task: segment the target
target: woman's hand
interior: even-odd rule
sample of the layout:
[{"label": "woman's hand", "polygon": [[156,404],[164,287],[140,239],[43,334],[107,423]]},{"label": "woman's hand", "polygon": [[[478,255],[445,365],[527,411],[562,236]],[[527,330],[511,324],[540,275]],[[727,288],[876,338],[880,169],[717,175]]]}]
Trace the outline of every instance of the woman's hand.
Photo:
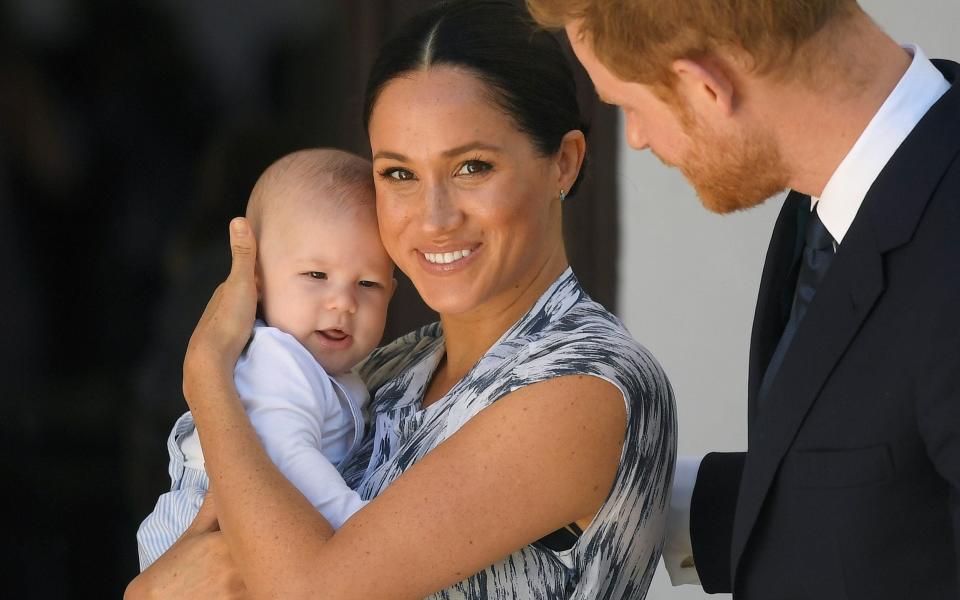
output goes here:
[{"label": "woman's hand", "polygon": [[180,599],[208,598],[216,600],[242,600],[249,597],[219,527],[212,493],[208,493],[194,521],[177,542],[155,562],[128,585],[124,596],[125,600],[159,598],[175,600]]},{"label": "woman's hand", "polygon": [[228,278],[216,289],[190,339],[184,362],[184,391],[188,401],[203,395],[189,392],[217,374],[232,374],[234,366],[250,336],[255,318],[258,295],[255,280],[256,242],[246,219],[237,218],[230,222],[230,239],[232,258],[232,266]]}]

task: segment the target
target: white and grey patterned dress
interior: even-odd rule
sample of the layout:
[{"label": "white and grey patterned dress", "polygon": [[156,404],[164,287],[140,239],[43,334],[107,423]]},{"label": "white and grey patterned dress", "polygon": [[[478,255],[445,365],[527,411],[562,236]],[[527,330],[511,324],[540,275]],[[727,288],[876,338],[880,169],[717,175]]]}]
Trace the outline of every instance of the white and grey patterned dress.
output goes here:
[{"label": "white and grey patterned dress", "polygon": [[360,370],[371,391],[372,426],[361,449],[342,465],[345,479],[366,501],[380,494],[388,485],[487,406],[520,387],[557,377],[579,374],[596,376],[617,386],[625,397],[628,419],[625,441],[613,488],[596,517],[572,548],[558,553],[538,543],[528,545],[452,587],[432,595],[430,599],[501,600],[549,600],[558,599],[621,600],[644,598],[660,555],[676,451],[675,409],[671,387],[657,361],[629,335],[618,319],[588,297],[569,268],[530,309],[443,398],[421,410],[422,396],[445,350],[440,323],[431,324],[375,351]]}]

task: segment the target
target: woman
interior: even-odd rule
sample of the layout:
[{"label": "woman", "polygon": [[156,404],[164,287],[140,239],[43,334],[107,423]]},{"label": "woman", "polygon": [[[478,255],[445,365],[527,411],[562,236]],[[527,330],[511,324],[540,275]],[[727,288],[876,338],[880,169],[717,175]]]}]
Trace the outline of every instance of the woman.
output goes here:
[{"label": "woman", "polygon": [[466,0],[440,5],[417,16],[382,51],[369,80],[365,116],[371,143],[381,233],[388,252],[442,319],[373,353],[361,372],[374,395],[370,437],[343,468],[346,480],[371,502],[335,532],[277,471],[259,445],[236,396],[231,372],[253,324],[256,296],[253,280],[254,241],[242,219],[231,224],[234,269],[211,301],[192,338],[184,365],[184,390],[202,436],[213,493],[190,532],[128,588],[129,597],[244,597],[244,585],[252,597],[393,598],[643,598],[657,562],[675,452],[674,407],[670,387],[659,367],[610,314],[586,296],[567,265],[561,231],[561,202],[575,189],[586,147],[570,69],[555,39],[535,28],[514,2]]}]

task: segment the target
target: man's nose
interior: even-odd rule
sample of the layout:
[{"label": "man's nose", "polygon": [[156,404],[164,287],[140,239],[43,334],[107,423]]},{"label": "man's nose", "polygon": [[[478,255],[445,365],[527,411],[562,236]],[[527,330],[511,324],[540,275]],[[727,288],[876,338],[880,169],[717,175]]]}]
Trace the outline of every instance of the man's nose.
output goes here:
[{"label": "man's nose", "polygon": [[626,138],[629,146],[636,150],[643,150],[649,148],[649,140],[646,134],[636,121],[628,114],[624,113],[624,125]]}]

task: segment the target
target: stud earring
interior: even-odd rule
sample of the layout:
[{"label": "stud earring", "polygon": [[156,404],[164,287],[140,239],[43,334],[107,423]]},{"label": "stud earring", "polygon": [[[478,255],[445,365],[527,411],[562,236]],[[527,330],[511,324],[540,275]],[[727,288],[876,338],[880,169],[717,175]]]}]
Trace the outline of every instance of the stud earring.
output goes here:
[{"label": "stud earring", "polygon": [[566,197],[566,192],[562,187],[559,192],[559,199],[561,203],[563,203]]}]

